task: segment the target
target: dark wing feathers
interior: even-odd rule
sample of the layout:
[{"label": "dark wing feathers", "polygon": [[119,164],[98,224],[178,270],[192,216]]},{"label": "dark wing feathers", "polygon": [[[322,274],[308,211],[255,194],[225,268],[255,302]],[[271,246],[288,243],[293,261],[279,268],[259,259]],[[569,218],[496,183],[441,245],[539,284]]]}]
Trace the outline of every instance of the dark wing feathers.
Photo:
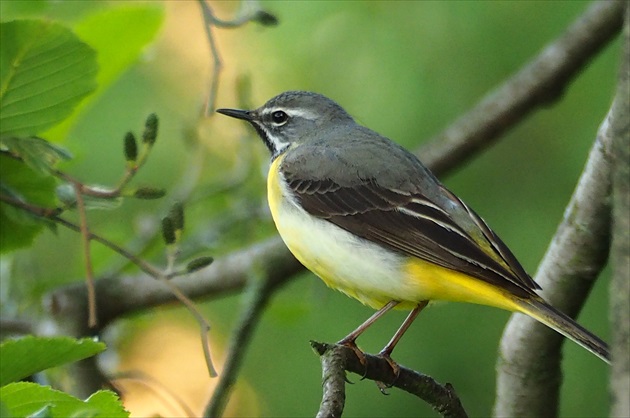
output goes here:
[{"label": "dark wing feathers", "polygon": [[[448,190],[443,190],[452,202],[467,212],[468,225],[462,226],[442,207],[417,191],[405,192],[379,186],[374,179],[359,179],[355,184],[342,187],[331,179],[316,180],[299,178],[292,169],[283,172],[287,184],[303,208],[312,215],[326,220],[354,234],[398,252],[416,257],[472,276],[490,283],[523,297],[531,296],[539,287],[527,274],[509,250],[484,221]],[[478,239],[487,241],[485,247],[495,254],[489,255],[479,246]]]}]

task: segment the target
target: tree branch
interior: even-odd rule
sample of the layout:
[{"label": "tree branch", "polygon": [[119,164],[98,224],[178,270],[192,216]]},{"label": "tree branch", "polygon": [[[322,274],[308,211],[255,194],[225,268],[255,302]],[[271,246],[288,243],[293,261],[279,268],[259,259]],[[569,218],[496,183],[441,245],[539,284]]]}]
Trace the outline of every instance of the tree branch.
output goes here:
[{"label": "tree branch", "polygon": [[311,346],[321,356],[323,380],[323,398],[317,416],[318,418],[333,417],[340,417],[343,410],[345,399],[345,385],[347,381],[345,374],[345,370],[355,373],[366,379],[385,383],[403,390],[418,397],[431,405],[433,409],[445,417],[468,417],[454,389],[450,384],[442,385],[430,377],[401,366],[397,379],[389,363],[381,357],[365,354],[367,365],[363,365],[353,350],[345,346],[322,343],[311,341]]},{"label": "tree branch", "polygon": [[[576,317],[584,303],[597,277],[605,265],[608,256],[610,239],[610,175],[611,171],[610,152],[613,135],[611,128],[615,114],[614,105],[601,126],[575,191],[565,211],[564,218],[557,230],[534,279],[542,286],[541,295],[554,306],[572,317]],[[516,313],[509,322],[502,337],[497,379],[497,397],[494,411],[496,416],[556,416],[557,411],[561,374],[560,365],[561,345],[565,338],[530,318]]]},{"label": "tree branch", "polygon": [[[172,280],[182,292],[192,299],[221,297],[242,290],[252,269],[261,268],[265,274],[269,275],[271,281],[277,285],[284,283],[303,268],[288,251],[278,236],[244,249],[237,251],[215,260],[213,264],[199,271]],[[153,307],[177,301],[173,294],[159,283],[143,273],[121,277],[105,277],[96,281],[99,326],[103,327],[122,316]],[[76,318],[85,318],[85,288],[83,284],[76,283],[56,290],[47,296],[44,307],[59,324],[74,324],[73,329],[66,329],[72,335],[85,335],[86,330]]]},{"label": "tree branch", "polygon": [[611,416],[630,416],[630,357],[630,307],[628,300],[630,289],[630,122],[630,6],[626,5],[625,22],[623,36],[623,50],[616,99],[612,109],[611,128],[613,139],[612,149],[614,157],[612,179],[613,183],[612,200],[612,236],[611,257],[613,272],[613,277],[610,289],[610,314],[612,325],[612,341],[611,348],[612,360],[611,385],[612,399]]},{"label": "tree branch", "polygon": [[418,153],[422,160],[436,172],[444,174],[454,167],[459,167],[498,140],[501,135],[524,119],[534,110],[546,106],[561,98],[562,94],[577,75],[588,63],[622,28],[624,1],[595,1],[585,13],[579,18],[557,39],[550,43],[532,60],[517,73],[497,88],[486,95],[471,111],[460,117],[444,131],[434,137]]}]

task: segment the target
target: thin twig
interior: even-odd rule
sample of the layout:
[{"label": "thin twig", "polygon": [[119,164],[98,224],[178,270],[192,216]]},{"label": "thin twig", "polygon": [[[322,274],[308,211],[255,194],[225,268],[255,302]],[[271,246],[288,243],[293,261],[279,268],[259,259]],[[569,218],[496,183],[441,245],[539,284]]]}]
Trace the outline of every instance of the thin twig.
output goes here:
[{"label": "thin twig", "polygon": [[324,382],[324,392],[318,418],[329,417],[339,417],[343,409],[344,398],[343,400],[344,387],[347,381],[343,370],[347,370],[357,374],[366,379],[384,383],[403,390],[416,396],[431,405],[433,409],[445,417],[456,418],[465,418],[467,414],[453,388],[450,384],[442,385],[429,376],[401,366],[399,375],[396,377],[390,364],[382,357],[365,354],[366,364],[362,363],[355,351],[348,347],[311,341],[311,346],[321,357]]},{"label": "thin twig", "polygon": [[64,210],[59,208],[48,208],[37,206],[8,195],[0,193],[0,201],[4,202],[14,207],[22,209],[27,212],[37,217],[51,219],[59,215]]},{"label": "thin twig", "polygon": [[241,1],[239,10],[233,20],[223,20],[216,17],[207,0],[198,0],[199,4],[201,8],[205,32],[213,62],[212,74],[211,74],[207,97],[203,112],[204,116],[207,117],[214,115],[215,105],[219,83],[219,78],[222,67],[222,61],[212,31],[211,27],[226,28],[236,28],[253,21],[260,20],[261,13],[273,20],[276,18],[264,11],[258,6],[258,1]]},{"label": "thin twig", "polygon": [[[81,234],[89,240],[94,240],[102,244],[131,261],[138,267],[147,274],[165,284],[173,296],[183,304],[184,304],[199,324],[201,332],[202,342],[205,357],[209,373],[211,377],[216,377],[217,374],[212,362],[209,350],[209,341],[208,333],[210,326],[202,315],[196,308],[191,300],[173,283],[169,280],[178,272],[167,274],[163,273],[158,269],[152,266],[147,262],[135,256],[114,243],[75,224],[60,217],[55,215],[47,218]],[[22,202],[16,200],[4,195],[0,195],[0,200],[13,205],[16,207],[27,210],[33,205],[22,205]],[[96,292],[92,293],[95,302],[89,301],[96,306]],[[42,213],[46,212],[41,208],[35,212]],[[96,322],[96,310],[94,313]],[[76,196],[80,196],[79,191]]]},{"label": "thin twig", "polygon": [[166,276],[159,277],[159,281],[166,285],[182,304],[184,304],[189,311],[197,321],[200,329],[200,333],[204,355],[210,377],[215,377],[218,375],[211,359],[209,339],[209,331],[211,327],[204,317],[195,306],[195,304]]},{"label": "thin twig", "polygon": [[241,368],[242,362],[247,351],[257,325],[273,292],[275,285],[268,277],[257,274],[252,274],[248,291],[244,295],[246,299],[245,307],[242,311],[233,334],[228,353],[220,379],[204,412],[204,417],[214,418],[222,416],[229,400],[231,392]]},{"label": "thin twig", "polygon": [[212,11],[206,0],[198,0],[202,10],[202,14],[204,21],[204,28],[213,61],[212,73],[210,80],[206,102],[204,109],[204,116],[208,117],[214,114],[216,98],[219,82],[219,78],[222,67],[222,61],[212,33],[211,27],[215,21]]},{"label": "thin twig", "polygon": [[94,285],[94,277],[92,261],[91,257],[90,234],[89,228],[87,222],[87,216],[80,183],[76,182],[72,182],[77,201],[77,207],[80,223],[80,233],[83,246],[86,275],[86,282],[88,298],[88,328],[95,328],[97,325],[96,301]]},{"label": "thin twig", "polygon": [[[199,182],[206,157],[206,152],[191,152],[187,161],[183,166],[186,168],[173,188],[176,192],[176,196],[172,196],[174,200],[186,203]],[[149,228],[144,228],[141,234],[134,236],[135,237],[124,245],[128,251],[141,256],[159,236],[159,217],[155,216],[148,216],[142,219],[144,220],[143,225],[149,225]],[[130,261],[126,259],[117,264],[110,266],[106,274],[102,275],[111,277],[118,276],[123,271]],[[167,210],[163,205],[156,213],[163,213]]]},{"label": "thin twig", "polygon": [[[167,279],[183,274],[178,271],[168,273],[164,273],[154,266],[111,241],[86,229],[85,234],[88,240],[93,240],[100,243],[123,257],[138,267],[145,273],[154,278],[159,278],[163,277]],[[76,232],[83,233],[82,225],[77,225],[59,216],[57,211],[52,209],[39,207],[18,200],[10,196],[0,194],[0,200],[17,208],[22,209],[34,215],[48,219]]]},{"label": "thin twig", "polygon": [[[113,199],[121,196],[123,188],[133,179],[141,165],[137,165],[134,167],[128,167],[122,177],[119,181],[117,186],[113,188],[93,187],[84,184],[67,173],[55,169],[50,172],[57,177],[74,185],[80,185],[80,193],[84,195],[104,199]],[[79,192],[75,190],[78,198]]]},{"label": "thin twig", "polygon": [[173,402],[163,402],[171,407],[173,403],[181,409],[172,408],[175,409],[171,416],[177,416],[181,415],[182,409],[186,417],[194,417],[195,413],[194,412],[179,395],[153,377],[143,372],[137,371],[130,371],[128,372],[117,373],[113,376],[112,376],[110,381],[117,391],[124,394],[124,388],[120,386],[120,381],[124,381],[126,380],[138,383],[143,385],[148,389],[156,394],[156,396],[161,396],[163,400],[167,399]]},{"label": "thin twig", "polygon": [[207,3],[207,1],[201,0],[206,4],[206,11],[204,11],[204,21],[208,24],[221,28],[237,28],[251,21],[256,19],[261,9],[258,4],[258,1],[250,0],[244,0],[240,2],[240,8],[237,12],[235,18],[231,20],[224,20],[216,17]]}]

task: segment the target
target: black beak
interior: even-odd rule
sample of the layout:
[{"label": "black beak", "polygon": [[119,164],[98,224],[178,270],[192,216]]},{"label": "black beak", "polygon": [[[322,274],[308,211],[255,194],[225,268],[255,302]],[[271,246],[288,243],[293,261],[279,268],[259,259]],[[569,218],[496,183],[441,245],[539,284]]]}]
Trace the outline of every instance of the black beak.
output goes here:
[{"label": "black beak", "polygon": [[223,108],[221,109],[217,109],[216,112],[227,116],[251,122],[253,120],[253,116],[251,113],[251,111],[234,109],[227,109]]}]

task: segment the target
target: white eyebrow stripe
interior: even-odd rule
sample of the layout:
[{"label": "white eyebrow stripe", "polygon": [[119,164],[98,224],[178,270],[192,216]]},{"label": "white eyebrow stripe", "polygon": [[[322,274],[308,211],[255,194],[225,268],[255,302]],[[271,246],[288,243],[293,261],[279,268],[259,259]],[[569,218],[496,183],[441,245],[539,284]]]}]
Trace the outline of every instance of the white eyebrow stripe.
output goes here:
[{"label": "white eyebrow stripe", "polygon": [[318,114],[306,109],[296,108],[286,112],[291,116],[295,116],[304,118],[310,120],[314,120],[318,118]]},{"label": "white eyebrow stripe", "polygon": [[307,109],[301,108],[293,108],[289,109],[277,107],[278,108],[264,109],[261,114],[265,116],[277,111],[282,111],[293,117],[299,117],[304,118],[310,120],[314,120],[318,118],[318,114]]}]

